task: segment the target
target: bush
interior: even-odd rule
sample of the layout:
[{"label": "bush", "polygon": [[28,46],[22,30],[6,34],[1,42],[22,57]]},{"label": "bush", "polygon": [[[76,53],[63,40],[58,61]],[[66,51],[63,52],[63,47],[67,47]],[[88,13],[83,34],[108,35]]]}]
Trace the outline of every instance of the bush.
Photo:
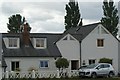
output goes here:
[{"label": "bush", "polygon": [[112,64],[112,59],[106,58],[101,58],[99,61],[99,63],[108,63]]},{"label": "bush", "polygon": [[65,58],[59,58],[55,63],[57,68],[60,68],[58,69],[63,68],[68,68],[69,64],[68,60]]}]

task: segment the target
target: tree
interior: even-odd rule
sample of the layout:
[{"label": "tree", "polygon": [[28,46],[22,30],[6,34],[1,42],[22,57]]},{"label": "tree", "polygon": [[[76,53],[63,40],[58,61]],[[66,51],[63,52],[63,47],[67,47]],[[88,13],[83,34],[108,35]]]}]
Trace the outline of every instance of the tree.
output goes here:
[{"label": "tree", "polygon": [[65,7],[66,11],[65,22],[65,29],[67,30],[72,27],[82,26],[82,19],[80,19],[80,15],[81,17],[79,9],[78,2],[75,2],[75,0],[70,0],[68,4],[66,4],[66,9]]},{"label": "tree", "polygon": [[64,58],[59,58],[55,63],[57,68],[60,70],[60,68],[64,69],[62,68],[68,68],[69,64],[68,60]]},{"label": "tree", "polygon": [[[68,68],[69,64],[68,60],[65,58],[59,58],[55,63],[57,68],[59,69],[60,73],[60,75],[62,75],[62,77],[66,77],[66,73],[63,73],[63,69]],[[65,74],[64,76],[63,74],[64,74]]]},{"label": "tree", "polygon": [[99,61],[99,63],[108,63],[112,64],[112,59],[106,58],[101,58]]},{"label": "tree", "polygon": [[[13,15],[8,18],[9,19],[9,23],[7,23],[7,27],[8,27],[9,31],[8,31],[9,33],[21,33],[23,29],[23,28],[20,28],[21,25],[23,25],[26,22],[25,17],[23,17],[20,14]],[[29,31],[31,30],[31,27],[29,26]],[[28,25],[29,25],[29,24]]]},{"label": "tree", "polygon": [[117,25],[119,21],[118,12],[117,8],[115,8],[114,4],[115,3],[111,0],[109,2],[106,0],[103,1],[103,5],[102,8],[103,6],[104,17],[102,17],[101,22],[103,26],[107,28],[109,32],[110,32],[115,36],[117,36],[118,29]]}]

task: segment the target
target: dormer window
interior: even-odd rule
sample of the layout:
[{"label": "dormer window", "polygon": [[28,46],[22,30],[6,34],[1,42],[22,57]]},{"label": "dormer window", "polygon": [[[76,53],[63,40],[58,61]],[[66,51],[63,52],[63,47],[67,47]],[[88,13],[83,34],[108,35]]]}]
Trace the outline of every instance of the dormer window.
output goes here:
[{"label": "dormer window", "polygon": [[38,48],[46,48],[46,39],[44,38],[36,38],[36,42],[35,47]]},{"label": "dormer window", "polygon": [[17,48],[18,46],[18,38],[9,38],[8,41],[9,44],[8,45],[9,48]]}]

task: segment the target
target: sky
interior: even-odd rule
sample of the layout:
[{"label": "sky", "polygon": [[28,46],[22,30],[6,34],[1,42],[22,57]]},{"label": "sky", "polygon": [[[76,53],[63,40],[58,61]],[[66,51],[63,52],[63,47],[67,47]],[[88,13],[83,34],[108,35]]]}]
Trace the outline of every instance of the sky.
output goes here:
[{"label": "sky", "polygon": [[[19,15],[24,16],[32,29],[31,28],[31,33],[61,33],[65,30],[64,23],[64,17],[66,13],[65,12],[65,6],[68,2],[70,0],[0,0],[0,33],[6,33],[8,31],[7,27],[8,19],[9,17],[16,14],[21,14]],[[76,0],[79,2],[79,6],[81,17],[82,19],[83,17],[83,25],[91,24],[93,23],[100,22],[100,20],[103,16],[102,4],[102,0]],[[113,0],[116,2],[115,4],[117,8],[117,2],[120,0]]]}]

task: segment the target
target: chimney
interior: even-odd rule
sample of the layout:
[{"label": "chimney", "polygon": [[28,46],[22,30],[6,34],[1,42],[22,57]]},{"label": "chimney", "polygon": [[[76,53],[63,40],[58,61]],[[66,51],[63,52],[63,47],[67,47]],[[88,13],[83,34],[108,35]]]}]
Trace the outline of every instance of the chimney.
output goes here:
[{"label": "chimney", "polygon": [[28,29],[29,26],[28,23],[25,23],[23,27],[23,31],[22,36],[23,34],[23,40],[25,47],[29,47],[29,38],[30,40]]}]

